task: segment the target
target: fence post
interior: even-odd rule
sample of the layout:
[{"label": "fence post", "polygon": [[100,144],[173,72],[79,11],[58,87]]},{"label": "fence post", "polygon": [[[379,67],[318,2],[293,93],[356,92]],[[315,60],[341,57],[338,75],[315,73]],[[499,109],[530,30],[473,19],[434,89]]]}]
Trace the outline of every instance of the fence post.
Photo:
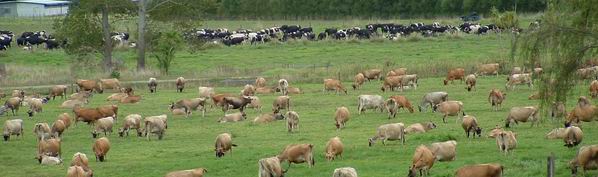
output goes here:
[{"label": "fence post", "polygon": [[547,166],[547,177],[554,177],[554,155],[555,154],[551,153],[547,160],[548,161]]}]

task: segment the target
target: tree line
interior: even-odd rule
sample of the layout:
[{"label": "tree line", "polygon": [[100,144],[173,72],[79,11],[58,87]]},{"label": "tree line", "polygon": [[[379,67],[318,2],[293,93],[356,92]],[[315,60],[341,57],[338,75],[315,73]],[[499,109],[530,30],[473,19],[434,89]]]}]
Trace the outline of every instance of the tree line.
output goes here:
[{"label": "tree line", "polygon": [[456,16],[467,15],[476,11],[479,15],[491,13],[491,9],[495,8],[501,11],[516,11],[519,13],[530,13],[543,11],[546,7],[546,0],[299,0],[198,0],[205,18],[220,19],[330,19],[347,18],[345,17],[358,18],[408,18],[423,17]]}]

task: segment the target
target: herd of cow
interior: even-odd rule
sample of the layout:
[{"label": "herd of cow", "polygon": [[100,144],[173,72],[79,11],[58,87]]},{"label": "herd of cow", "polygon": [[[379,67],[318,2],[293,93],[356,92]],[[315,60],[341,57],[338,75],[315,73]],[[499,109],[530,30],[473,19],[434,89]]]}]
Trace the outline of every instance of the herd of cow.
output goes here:
[{"label": "herd of cow", "polygon": [[[16,42],[17,47],[21,47],[25,50],[32,50],[33,45],[34,46],[38,47],[45,44],[45,48],[49,50],[57,49],[63,47],[67,44],[67,40],[57,40],[54,36],[49,34],[45,31],[28,32],[24,32],[14,40],[15,36],[14,32],[5,30],[0,30],[0,50],[6,50],[11,47],[13,42]],[[129,37],[129,33],[117,32],[111,33],[111,37],[116,44],[114,45],[117,46],[124,45],[128,43]]]},{"label": "herd of cow", "polygon": [[[22,90],[14,90],[0,110],[0,114],[4,114],[10,109],[15,116],[21,106],[29,107],[28,116],[33,116],[42,110],[43,105],[59,96],[66,100],[59,107],[72,109],[73,116],[68,113],[61,113],[51,126],[47,123],[40,122],[34,125],[34,132],[37,137],[38,144],[37,161],[43,165],[62,164],[61,138],[72,123],[81,121],[94,125],[90,132],[94,139],[104,134],[103,138],[98,138],[92,146],[97,161],[103,162],[111,147],[108,137],[118,119],[118,106],[113,104],[92,108],[84,108],[93,92],[102,93],[108,88],[117,92],[107,96],[107,101],[117,101],[124,104],[141,102],[141,95],[135,95],[131,87],[122,87],[118,79],[101,79],[99,80],[77,80],[77,92],[67,98],[66,94],[68,87],[64,85],[57,85],[50,89],[48,96],[28,95]],[[262,105],[257,94],[283,94],[274,100],[271,113],[261,114],[254,119],[253,123],[265,123],[286,119],[288,132],[293,132],[297,130],[300,118],[299,113],[291,110],[291,94],[299,94],[303,93],[299,88],[291,87],[286,79],[280,79],[274,87],[267,87],[265,78],[257,78],[254,85],[245,85],[239,94],[225,93],[216,93],[212,87],[198,87],[199,97],[171,102],[169,111],[173,115],[183,115],[187,117],[195,110],[201,110],[203,116],[209,107],[220,107],[224,113],[219,122],[238,122],[246,119],[245,108],[253,108],[261,111]],[[563,139],[564,145],[571,148],[580,144],[584,136],[581,127],[581,122],[591,122],[598,114],[598,107],[594,106],[588,98],[581,96],[575,108],[567,114],[563,103],[557,101],[551,108],[551,115],[556,118],[565,117],[565,127],[555,129],[545,135],[548,139]],[[457,117],[456,121],[460,122],[467,138],[481,136],[482,130],[475,116],[464,112],[465,103],[455,100],[450,100],[447,92],[438,91],[425,94],[418,106],[419,112],[425,112],[430,109],[441,114],[445,123],[447,117]],[[286,146],[277,156],[260,159],[258,172],[260,177],[281,177],[288,171],[281,168],[281,163],[307,163],[310,167],[315,165],[313,150],[314,144],[294,144]],[[436,161],[452,161],[456,158],[457,141],[434,142],[428,146],[422,145],[415,150],[408,176],[427,176]],[[352,86],[354,90],[362,89],[362,85],[371,80],[383,80],[380,88],[383,92],[396,89],[417,89],[418,81],[417,74],[408,74],[406,67],[388,71],[384,76],[381,69],[370,69],[356,74]],[[142,118],[138,113],[126,115],[118,132],[120,137],[128,136],[131,129],[136,129],[136,136],[144,136],[150,141],[150,134],[155,134],[160,141],[168,128],[168,116],[164,114]],[[358,95],[358,115],[369,109],[388,113],[388,119],[394,118],[401,107],[412,113],[415,112],[412,103],[404,96],[396,95],[386,99],[379,95]],[[378,126],[376,134],[368,139],[370,147],[378,141],[399,141],[404,144],[406,135],[429,132],[438,126],[432,122],[414,124],[407,126],[402,123],[392,123]],[[468,91],[475,90],[476,80],[483,75],[497,75],[500,67],[498,63],[480,65],[475,73],[466,75],[463,68],[451,69],[442,84],[447,85],[458,79],[466,83]],[[499,177],[503,175],[504,165],[494,163],[470,165],[457,169],[455,173],[456,177]],[[598,145],[588,145],[580,148],[577,154],[568,164],[574,175],[580,166],[584,171],[592,169],[598,162]],[[512,123],[527,122],[538,125],[539,110],[536,106],[511,107],[505,120],[505,128],[509,128]],[[488,133],[488,137],[494,138],[500,152],[507,154],[517,147],[517,133],[497,126]],[[538,67],[528,71],[515,67],[507,79],[505,90],[511,90],[516,85],[526,84],[532,89],[535,75],[542,75],[542,69]],[[87,155],[79,152],[74,155],[67,173],[68,177],[92,176],[94,171],[89,167]],[[231,134],[224,133],[217,136],[214,150],[217,157],[222,157],[235,146]],[[13,119],[5,121],[3,132],[4,141],[8,141],[12,135],[23,136],[23,119]],[[325,149],[325,158],[330,161],[342,155],[344,146],[340,137],[333,137],[327,143]],[[334,118],[337,131],[341,131],[349,121],[351,113],[347,107],[337,107]],[[498,111],[506,96],[500,89],[495,88],[490,91],[488,101],[494,111]],[[334,79],[324,79],[323,91],[333,91],[340,95],[348,93],[341,81]],[[167,173],[167,177],[201,177],[208,171],[203,168]],[[334,169],[333,177],[357,177],[357,171],[352,167]],[[579,77],[592,78],[598,75],[598,66],[578,69]],[[154,78],[150,78],[147,85],[152,95],[157,93],[158,81]],[[594,98],[598,96],[598,80],[594,80],[590,87],[590,95]],[[175,83],[177,92],[183,92],[186,81],[180,76]],[[529,99],[536,99],[542,96],[532,95]],[[227,113],[237,108],[237,113]],[[7,96],[3,92],[0,96]]]}]

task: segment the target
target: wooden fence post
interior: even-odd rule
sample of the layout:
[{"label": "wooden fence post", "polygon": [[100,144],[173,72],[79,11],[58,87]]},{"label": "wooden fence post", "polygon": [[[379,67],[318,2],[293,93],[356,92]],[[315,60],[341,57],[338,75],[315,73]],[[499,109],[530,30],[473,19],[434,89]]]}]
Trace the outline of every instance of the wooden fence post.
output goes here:
[{"label": "wooden fence post", "polygon": [[554,155],[555,154],[551,153],[547,160],[547,177],[554,177]]}]

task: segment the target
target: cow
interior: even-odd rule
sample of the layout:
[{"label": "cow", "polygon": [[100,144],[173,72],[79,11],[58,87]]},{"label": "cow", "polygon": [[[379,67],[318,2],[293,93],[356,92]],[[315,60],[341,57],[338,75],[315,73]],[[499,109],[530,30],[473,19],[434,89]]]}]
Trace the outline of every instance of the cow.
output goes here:
[{"label": "cow", "polygon": [[223,101],[224,101],[222,109],[225,114],[230,109],[238,109],[241,111],[239,112],[244,112],[245,107],[252,102],[252,97],[246,96],[242,96],[240,97],[224,97]]},{"label": "cow", "polygon": [[66,98],[66,94],[68,87],[69,86],[63,85],[56,85],[52,87],[49,92],[49,97],[52,97],[52,101],[53,99],[54,101],[56,96],[60,96],[64,99]]},{"label": "cow", "polygon": [[571,148],[580,144],[583,138],[583,134],[582,130],[578,127],[574,126],[571,126],[566,128],[563,139],[566,147]]},{"label": "cow", "polygon": [[403,85],[406,85],[403,81],[404,76],[390,76],[385,78],[384,79],[384,80],[381,87],[381,91],[385,92],[387,89],[391,91],[394,91],[395,88],[399,88],[402,92],[403,89]]},{"label": "cow", "polygon": [[18,138],[20,135],[22,140],[24,134],[23,133],[24,129],[23,128],[23,120],[21,119],[13,119],[11,120],[6,120],[4,124],[3,133],[3,135],[4,141],[8,141],[11,135],[16,135]]},{"label": "cow", "polygon": [[476,73],[474,74],[477,75],[496,75],[498,78],[498,71],[500,67],[501,66],[497,63],[488,63],[490,64],[485,64],[479,65]]},{"label": "cow", "polygon": [[297,112],[293,111],[289,111],[285,114],[287,118],[287,126],[288,132],[292,132],[298,128],[299,118],[299,116]]},{"label": "cow", "polygon": [[258,88],[266,87],[266,79],[262,77],[258,77],[260,78],[257,78],[255,82],[255,86]]},{"label": "cow", "polygon": [[442,142],[432,143],[428,148],[434,155],[436,160],[439,161],[454,161],[456,158],[457,149],[456,151],[457,143],[457,142],[453,140],[449,140],[451,141]]},{"label": "cow", "polygon": [[508,115],[505,120],[505,127],[508,128],[513,121],[516,125],[519,122],[526,122],[530,121],[532,128],[535,123],[538,127],[539,121],[538,115],[539,113],[538,108],[534,106],[527,106],[523,107],[512,107]]},{"label": "cow", "polygon": [[586,146],[580,147],[576,155],[569,163],[569,167],[571,170],[573,176],[576,176],[578,171],[577,168],[580,167],[582,168],[584,176],[585,176],[587,170],[593,170],[597,169],[598,159],[598,145],[590,145]]},{"label": "cow", "polygon": [[433,166],[436,158],[435,157],[432,151],[427,147],[423,145],[418,146],[416,149],[412,159],[412,164],[409,168],[409,170],[408,177],[413,177],[417,176],[417,172],[419,171],[420,176],[429,175],[429,171]]},{"label": "cow", "polygon": [[498,111],[500,108],[502,104],[502,103],[506,98],[507,93],[502,93],[500,90],[496,89],[492,89],[489,94],[488,99],[489,102],[494,111]]},{"label": "cow", "polygon": [[474,116],[468,115],[467,115],[463,117],[462,127],[464,130],[468,138],[470,137],[470,133],[473,133],[472,137],[475,138],[476,133],[480,138],[481,136],[482,129],[479,126],[479,124],[477,120]]},{"label": "cow", "polygon": [[435,105],[440,104],[440,103],[448,100],[448,93],[446,92],[430,92],[423,96],[422,100],[419,106],[418,105],[419,111],[420,112],[422,112],[422,108],[425,112],[428,106],[432,108],[432,111],[435,111],[434,106]]},{"label": "cow", "polygon": [[531,78],[531,74],[527,73],[528,74],[514,74],[510,76],[509,77],[507,83],[505,84],[505,88],[508,90],[514,90],[516,84],[517,85],[527,84],[530,89],[533,89],[533,83]]},{"label": "cow", "polygon": [[51,137],[51,130],[48,124],[46,123],[36,123],[34,126],[34,134],[36,134],[37,138],[38,141],[50,139]]},{"label": "cow", "polygon": [[96,140],[92,148],[93,152],[94,151],[96,159],[96,163],[97,161],[104,162],[105,160],[105,158],[107,154],[110,149],[110,144],[109,140],[105,137],[103,137]]},{"label": "cow", "polygon": [[161,116],[157,116],[145,117],[144,122],[145,126],[142,132],[143,132],[149,142],[150,138],[149,135],[150,133],[158,135],[158,139],[160,140],[162,139],[166,129],[168,128],[167,123],[167,116],[165,115],[159,115]]},{"label": "cow", "polygon": [[165,177],[203,177],[206,172],[207,174],[207,170],[204,168],[195,168],[197,169],[183,170],[170,172],[165,175]]},{"label": "cow", "polygon": [[470,165],[464,166],[458,169],[455,173],[455,177],[502,177],[502,175],[504,168],[502,165],[498,164],[477,164],[475,165]]},{"label": "cow", "polygon": [[352,85],[353,89],[356,90],[362,86],[365,81],[365,75],[364,77],[363,73],[359,73],[355,75],[354,79],[354,83]]},{"label": "cow", "polygon": [[461,119],[460,115],[465,116],[465,113],[463,109],[463,103],[460,101],[446,101],[434,106],[434,109],[439,111],[439,112],[443,114],[443,122],[446,123],[446,117],[449,116],[456,116],[459,118],[455,121],[459,121],[459,119]]},{"label": "cow", "polygon": [[355,169],[351,167],[345,167],[341,168],[336,168],[333,173],[332,177],[358,177],[357,173]]},{"label": "cow", "polygon": [[312,144],[293,144],[291,145],[287,145],[281,153],[277,156],[281,163],[285,161],[288,162],[288,167],[286,171],[290,168],[291,163],[300,164],[298,163],[303,163],[307,162],[309,167],[313,167],[315,165],[315,161],[313,157],[313,151],[314,145]]},{"label": "cow", "polygon": [[465,80],[466,84],[467,85],[465,89],[468,91],[471,91],[473,89],[477,90],[476,85],[476,76],[473,74],[469,74],[471,75],[466,76]]},{"label": "cow", "polygon": [[128,137],[130,129],[136,129],[137,133],[137,134],[140,138],[142,134],[141,129],[141,115],[137,114],[131,114],[127,116],[126,115],[122,128],[119,128],[118,132],[120,137],[122,137],[126,134]]},{"label": "cow", "polygon": [[347,91],[343,86],[341,81],[334,79],[325,79],[324,82],[324,87],[323,91],[335,91],[337,95],[338,94],[341,92],[344,92],[346,95],[347,93]]},{"label": "cow", "polygon": [[405,129],[405,134],[420,133],[424,133],[436,128],[437,128],[437,125],[434,123],[430,121],[431,122],[421,123],[416,123],[409,126]]},{"label": "cow", "polygon": [[338,156],[340,156],[342,159],[343,147],[344,147],[339,137],[333,137],[327,142],[325,152],[325,157],[328,161],[332,161],[333,160]]},{"label": "cow", "polygon": [[287,89],[289,85],[288,81],[285,79],[280,79],[278,82],[278,89],[281,91],[282,95],[288,95]]},{"label": "cow", "polygon": [[385,145],[386,140],[390,141],[401,140],[402,145],[403,144],[405,143],[405,127],[403,123],[392,123],[390,124],[385,124],[378,127],[376,135],[371,138],[368,139],[369,144],[370,148],[378,139],[382,139],[382,144]]},{"label": "cow", "polygon": [[461,80],[461,82],[463,82],[465,74],[465,72],[463,68],[458,68],[451,70],[447,73],[447,77],[446,78],[444,81],[444,85],[447,85],[449,81],[450,81],[452,84],[454,80]]},{"label": "cow", "polygon": [[61,141],[58,139],[53,139],[43,140],[42,138],[42,140],[38,142],[38,149],[36,158],[40,164],[42,160],[42,156],[45,155],[55,157],[60,157],[61,155]]},{"label": "cow", "polygon": [[153,78],[149,78],[148,85],[148,87],[150,91],[150,93],[154,93],[157,92],[157,79],[152,77]]},{"label": "cow", "polygon": [[506,156],[508,152],[511,151],[516,148],[517,144],[516,134],[511,131],[501,131],[496,137],[496,143],[499,149],[499,151],[504,152],[504,153]]},{"label": "cow", "polygon": [[283,177],[284,173],[281,167],[280,161],[278,157],[274,156],[276,157],[264,158],[259,160],[258,163],[259,168],[258,175],[260,177]]},{"label": "cow", "polygon": [[597,98],[598,96],[598,80],[593,80],[590,85],[589,91],[592,98]]},{"label": "cow", "polygon": [[184,109],[186,117],[190,115],[193,110],[197,110],[199,107],[202,112],[202,117],[206,116],[205,115],[206,109],[206,98],[195,98],[193,99],[183,99],[176,102],[177,103],[173,102],[169,105],[169,108],[173,110],[176,109]]},{"label": "cow", "polygon": [[223,134],[219,134],[216,138],[215,147],[214,151],[216,152],[216,157],[218,157],[219,158],[224,156],[226,152],[230,151],[232,154],[232,149],[233,145],[235,148],[237,145],[232,143],[232,136],[228,133],[221,133]]},{"label": "cow", "polygon": [[182,77],[178,77],[175,81],[176,88],[177,92],[181,92],[182,93],[185,86],[185,82],[186,82],[184,78]]},{"label": "cow", "polygon": [[381,95],[359,95],[358,98],[358,111],[359,115],[367,109],[379,109],[381,113],[384,109],[384,101]]},{"label": "cow", "polygon": [[113,79],[100,79],[100,84],[101,84],[103,89],[107,89],[120,90],[121,87],[120,84],[119,80],[115,78],[111,78]]},{"label": "cow", "polygon": [[370,70],[366,70],[361,73],[364,75],[364,76],[368,81],[376,79],[381,79],[381,74],[382,70],[378,69],[368,69]]},{"label": "cow", "polygon": [[343,129],[341,128],[345,127],[346,122],[349,120],[350,116],[349,110],[345,107],[344,106],[336,109],[335,116],[335,125],[337,129],[338,130]]},{"label": "cow", "polygon": [[283,109],[290,110],[290,97],[288,96],[279,96],[274,100],[272,110],[274,113],[278,113],[279,111]]}]

